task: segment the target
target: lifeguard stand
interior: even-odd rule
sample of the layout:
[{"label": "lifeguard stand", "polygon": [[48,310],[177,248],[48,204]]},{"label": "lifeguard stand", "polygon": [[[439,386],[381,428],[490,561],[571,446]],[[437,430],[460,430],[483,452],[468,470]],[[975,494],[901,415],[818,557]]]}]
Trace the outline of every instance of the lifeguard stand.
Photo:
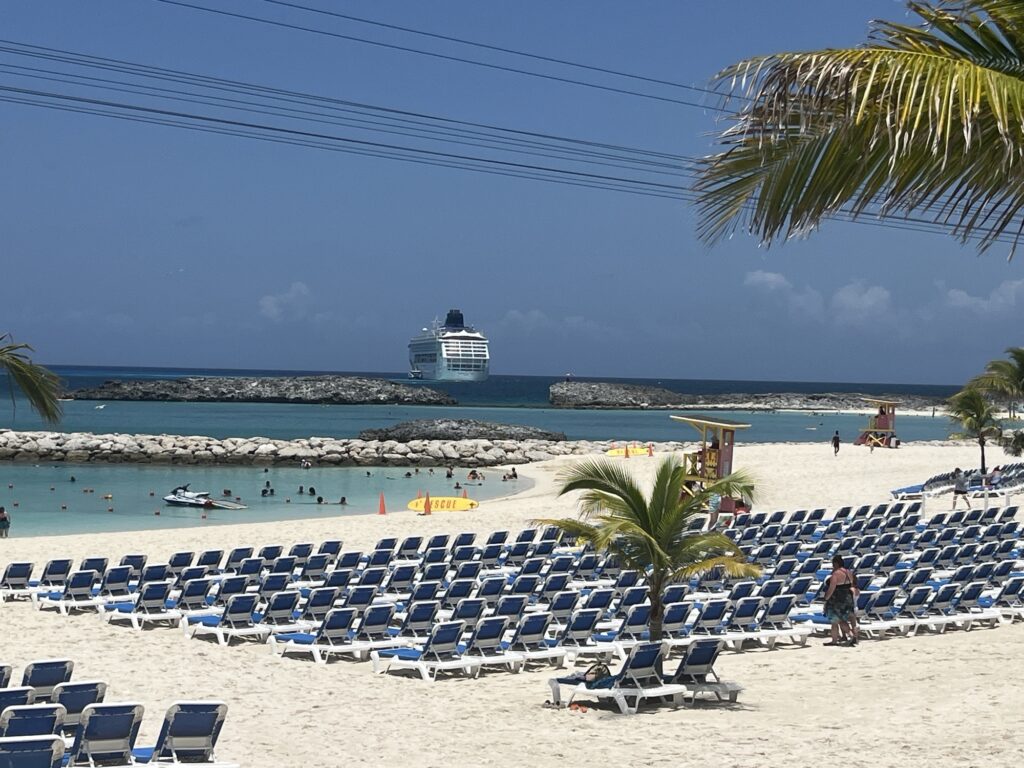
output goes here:
[{"label": "lifeguard stand", "polygon": [[689,424],[700,434],[701,447],[697,452],[684,453],[684,465],[686,472],[686,479],[696,484],[702,489],[707,482],[714,482],[732,473],[735,434],[737,430],[749,428],[749,424],[723,419],[700,416],[678,416],[672,415],[671,419]]},{"label": "lifeguard stand", "polygon": [[896,447],[895,435],[896,407],[900,402],[870,398],[862,398],[878,410],[869,418],[868,426],[857,438],[854,442],[855,445],[866,445],[870,447]]}]

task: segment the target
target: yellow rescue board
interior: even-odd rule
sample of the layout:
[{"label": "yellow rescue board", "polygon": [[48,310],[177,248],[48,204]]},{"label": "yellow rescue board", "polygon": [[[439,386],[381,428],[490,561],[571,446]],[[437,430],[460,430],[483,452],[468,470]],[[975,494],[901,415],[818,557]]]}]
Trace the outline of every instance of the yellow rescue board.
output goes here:
[{"label": "yellow rescue board", "polygon": [[[479,507],[479,502],[470,498],[439,496],[441,497],[430,497],[431,509],[432,512],[448,511],[466,511],[475,509]],[[426,500],[425,497],[411,500],[407,505],[407,509],[418,512],[423,512]]]},{"label": "yellow rescue board", "polygon": [[[649,455],[649,449],[647,445],[629,445],[628,447],[630,457],[638,456],[636,457]],[[626,449],[625,447],[620,447],[607,450],[605,455],[621,457],[625,455]]]}]

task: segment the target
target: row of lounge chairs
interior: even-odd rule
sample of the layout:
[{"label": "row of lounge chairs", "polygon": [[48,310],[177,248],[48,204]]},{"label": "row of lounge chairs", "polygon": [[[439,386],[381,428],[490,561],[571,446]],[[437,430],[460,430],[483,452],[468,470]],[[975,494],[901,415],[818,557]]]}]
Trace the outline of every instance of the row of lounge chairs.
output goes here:
[{"label": "row of lounge chairs", "polygon": [[601,699],[612,698],[622,714],[636,714],[642,702],[649,699],[670,700],[675,707],[683,703],[688,693],[694,701],[697,695],[704,692],[713,693],[719,701],[735,702],[743,688],[737,684],[722,681],[713,669],[723,644],[714,639],[703,639],[692,644],[680,660],[674,673],[664,674],[664,664],[667,654],[664,644],[653,642],[640,643],[633,648],[617,674],[606,678],[589,681],[579,675],[549,679],[552,697],[551,701],[555,706],[570,705],[577,696]]},{"label": "row of lounge chairs", "polygon": [[107,684],[101,681],[71,681],[75,663],[69,659],[48,659],[30,662],[23,671],[20,686],[10,686],[14,673],[10,665],[0,665],[0,765],[12,768],[33,768],[37,766],[129,766],[143,764],[168,766],[203,765],[209,768],[233,768],[234,764],[219,761],[213,753],[227,714],[227,705],[217,701],[178,701],[167,710],[155,745],[139,748],[136,743],[144,712],[144,705],[133,702],[106,703]]}]

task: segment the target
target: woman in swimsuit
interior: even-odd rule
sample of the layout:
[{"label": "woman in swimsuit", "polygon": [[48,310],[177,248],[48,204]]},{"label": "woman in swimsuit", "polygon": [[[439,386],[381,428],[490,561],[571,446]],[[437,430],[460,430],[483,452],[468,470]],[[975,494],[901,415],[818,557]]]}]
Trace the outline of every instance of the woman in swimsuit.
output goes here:
[{"label": "woman in swimsuit", "polygon": [[825,645],[841,645],[840,629],[844,640],[848,638],[851,645],[857,645],[858,629],[856,619],[856,599],[859,592],[854,575],[845,565],[843,558],[837,554],[832,560],[833,569],[825,599],[825,613],[831,624],[831,642]]}]

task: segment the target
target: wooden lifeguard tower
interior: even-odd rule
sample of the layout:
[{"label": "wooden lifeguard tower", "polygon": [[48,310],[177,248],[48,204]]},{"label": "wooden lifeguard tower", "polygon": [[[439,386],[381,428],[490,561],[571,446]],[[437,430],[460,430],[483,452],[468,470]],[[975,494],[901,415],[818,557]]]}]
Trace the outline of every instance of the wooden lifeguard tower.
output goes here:
[{"label": "wooden lifeguard tower", "polygon": [[871,398],[862,398],[878,410],[871,417],[870,415],[867,427],[854,441],[854,445],[866,445],[870,447],[897,447],[895,437],[896,407],[900,402]]},{"label": "wooden lifeguard tower", "polygon": [[749,424],[724,419],[699,416],[681,416],[671,415],[671,419],[688,424],[700,434],[701,448],[697,451],[684,454],[684,465],[687,479],[703,489],[706,483],[714,482],[732,473],[736,430],[750,428]]}]

